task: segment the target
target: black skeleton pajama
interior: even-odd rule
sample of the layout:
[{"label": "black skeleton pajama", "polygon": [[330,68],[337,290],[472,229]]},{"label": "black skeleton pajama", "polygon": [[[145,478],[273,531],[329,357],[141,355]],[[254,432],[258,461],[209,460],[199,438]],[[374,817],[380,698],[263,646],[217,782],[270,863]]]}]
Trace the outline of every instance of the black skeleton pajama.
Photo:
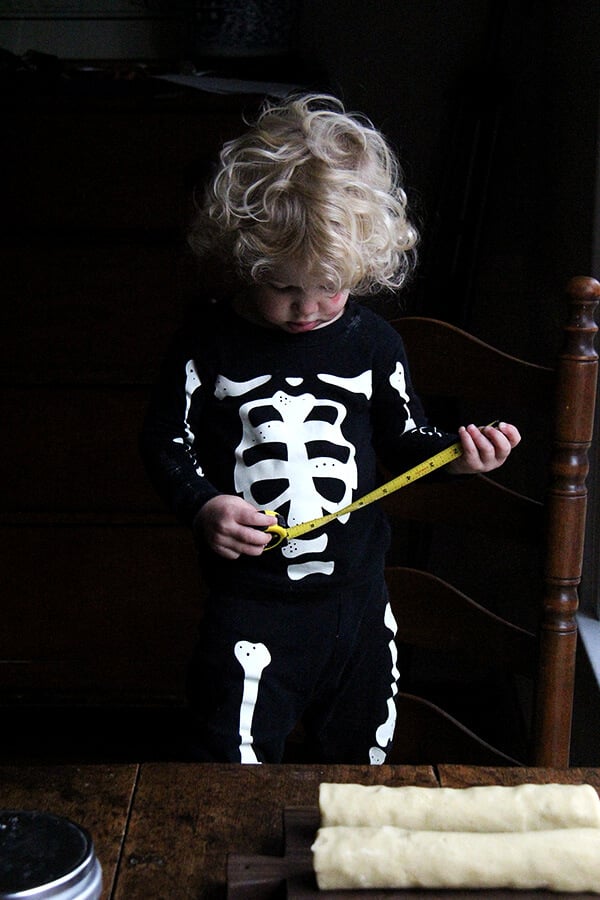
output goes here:
[{"label": "black skeleton pajama", "polygon": [[[241,319],[228,303],[207,303],[198,319],[183,328],[167,356],[148,409],[141,437],[141,450],[152,482],[181,522],[191,527],[204,504],[219,494],[236,495],[258,509],[273,509],[291,525],[316,520],[371,492],[379,482],[379,463],[396,475],[457,440],[429,425],[412,384],[402,340],[392,327],[373,312],[350,300],[342,316],[326,327],[295,335]],[[280,761],[287,736],[301,718],[319,762],[382,763],[393,732],[396,669],[392,614],[387,610],[383,574],[391,530],[379,503],[374,503],[259,555],[226,559],[199,545],[201,569],[211,593],[189,679],[197,758],[247,762]]]},{"label": "black skeleton pajama", "polygon": [[397,670],[394,637],[395,627],[382,577],[369,582],[308,597],[289,594],[280,598],[215,592],[211,596],[189,678],[189,695],[194,717],[194,757],[201,761],[260,762],[281,762],[287,736],[301,719],[314,761],[325,763],[382,763],[394,730]]}]

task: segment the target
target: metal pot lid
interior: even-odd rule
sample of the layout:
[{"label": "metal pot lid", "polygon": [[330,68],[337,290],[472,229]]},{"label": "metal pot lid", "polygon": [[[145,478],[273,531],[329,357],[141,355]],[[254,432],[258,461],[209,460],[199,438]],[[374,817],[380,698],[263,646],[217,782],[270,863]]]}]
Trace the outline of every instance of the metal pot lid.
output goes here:
[{"label": "metal pot lid", "polygon": [[101,883],[101,870],[95,855],[92,839],[86,830],[68,819],[43,812],[32,811],[0,810],[0,900],[85,900],[94,900],[100,895]]}]

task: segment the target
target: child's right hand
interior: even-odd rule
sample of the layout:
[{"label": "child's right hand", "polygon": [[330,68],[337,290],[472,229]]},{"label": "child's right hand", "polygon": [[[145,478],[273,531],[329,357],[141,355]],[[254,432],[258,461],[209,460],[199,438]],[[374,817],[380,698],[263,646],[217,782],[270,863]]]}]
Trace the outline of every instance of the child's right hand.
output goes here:
[{"label": "child's right hand", "polygon": [[241,498],[233,495],[221,494],[206,502],[199,511],[193,523],[194,535],[204,540],[215,553],[227,559],[235,559],[242,555],[259,556],[271,539],[271,535],[262,530],[274,523],[273,517],[260,512]]}]

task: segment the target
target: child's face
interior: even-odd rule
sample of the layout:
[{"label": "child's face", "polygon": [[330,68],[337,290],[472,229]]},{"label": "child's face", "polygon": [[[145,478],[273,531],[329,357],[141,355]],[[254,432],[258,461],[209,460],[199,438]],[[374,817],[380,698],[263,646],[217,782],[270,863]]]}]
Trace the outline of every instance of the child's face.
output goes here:
[{"label": "child's face", "polygon": [[304,333],[329,325],[342,315],[348,299],[349,291],[341,291],[332,294],[317,278],[313,277],[300,263],[288,262],[275,268],[266,282],[258,284],[252,290],[249,301],[251,308],[248,312],[268,327],[279,328],[290,333]]}]

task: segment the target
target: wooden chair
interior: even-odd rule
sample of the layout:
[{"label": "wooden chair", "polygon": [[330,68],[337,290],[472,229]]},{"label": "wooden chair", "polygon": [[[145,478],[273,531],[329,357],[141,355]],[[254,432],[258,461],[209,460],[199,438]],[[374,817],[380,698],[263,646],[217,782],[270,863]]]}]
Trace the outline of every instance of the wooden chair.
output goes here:
[{"label": "wooden chair", "polygon": [[594,312],[600,298],[600,283],[581,276],[567,286],[568,315],[556,368],[541,367],[507,355],[449,324],[425,318],[407,317],[393,322],[405,343],[415,387],[438,423],[451,428],[474,421],[483,424],[496,418],[514,422],[524,438],[504,467],[488,476],[414,483],[385,500],[395,535],[386,573],[398,631],[400,686],[395,744],[389,763],[534,764],[538,766],[568,767],[577,635],[576,619],[585,535],[587,455],[592,439],[597,373]]}]

